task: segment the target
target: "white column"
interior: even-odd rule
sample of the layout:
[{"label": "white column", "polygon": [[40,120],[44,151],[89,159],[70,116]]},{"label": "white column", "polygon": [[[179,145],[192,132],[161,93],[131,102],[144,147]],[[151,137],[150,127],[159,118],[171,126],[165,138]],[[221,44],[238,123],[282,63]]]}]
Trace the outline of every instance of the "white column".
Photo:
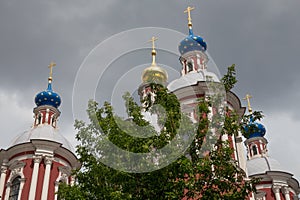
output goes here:
[{"label": "white column", "polygon": [[27,199],[31,200],[35,200],[36,189],[38,178],[39,166],[42,159],[42,157],[40,156],[36,156],[33,158],[34,164],[33,171],[31,181],[30,189],[29,194],[29,198]]},{"label": "white column", "polygon": [[22,196],[22,193],[23,189],[26,179],[25,178],[21,178],[20,180],[20,184],[19,193],[18,200],[21,200]]},{"label": "white column", "polygon": [[1,167],[0,183],[0,200],[2,197],[2,195],[4,191],[5,185],[6,175],[7,171],[7,167],[6,163],[3,163],[3,165]]},{"label": "white column", "polygon": [[46,124],[50,124],[48,123],[49,117],[49,109],[46,109],[45,123]]},{"label": "white column", "polygon": [[53,158],[47,157],[45,157],[44,162],[46,166],[45,171],[43,183],[43,187],[42,192],[41,200],[47,200],[49,187],[50,175],[52,162]]},{"label": "white column", "polygon": [[278,186],[275,186],[273,185],[272,189],[275,195],[275,199],[277,200],[281,200],[280,193],[280,188],[282,187]]},{"label": "white column", "polygon": [[11,184],[9,181],[6,185],[6,189],[5,198],[4,200],[9,200],[9,197]]},{"label": "white column", "polygon": [[290,200],[290,197],[289,192],[290,192],[288,187],[284,187],[281,189],[283,194],[284,194],[285,198],[285,200]]},{"label": "white column", "polygon": [[235,139],[236,149],[238,164],[240,168],[244,170],[247,174],[248,177],[248,172],[246,168],[246,160],[247,160],[245,156],[245,148],[244,148],[242,136],[240,132],[239,132],[238,136]]}]

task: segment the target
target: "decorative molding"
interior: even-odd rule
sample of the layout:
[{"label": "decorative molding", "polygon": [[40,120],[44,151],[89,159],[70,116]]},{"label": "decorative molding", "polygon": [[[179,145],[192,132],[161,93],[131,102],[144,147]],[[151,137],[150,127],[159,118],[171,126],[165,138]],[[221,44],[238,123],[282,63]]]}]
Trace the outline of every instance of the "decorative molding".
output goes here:
[{"label": "decorative molding", "polygon": [[266,196],[266,192],[262,191],[259,191],[258,189],[257,193],[254,194],[255,200],[264,200]]},{"label": "decorative molding", "polygon": [[40,163],[42,160],[42,156],[33,156],[33,159],[34,163]]},{"label": "decorative molding", "polygon": [[24,178],[23,169],[25,167],[26,163],[25,162],[17,161],[18,160],[14,161],[14,162],[10,164],[9,168],[11,171],[10,175],[9,180],[11,180],[17,176],[18,176],[18,175],[22,177],[20,178]]},{"label": "decorative molding", "polygon": [[71,177],[71,168],[67,166],[60,166],[62,167],[58,167],[58,169],[60,173],[60,174],[57,179],[56,181],[59,182],[61,181],[67,183],[68,185],[68,179],[70,175]]},{"label": "decorative molding", "polygon": [[22,168],[27,164],[25,162],[19,161],[15,160],[17,161],[15,161],[9,165],[9,169],[12,170],[16,168]]},{"label": "decorative molding", "polygon": [[69,176],[71,175],[71,168],[67,166],[61,166],[57,168],[59,169],[59,171],[63,174],[65,174]]},{"label": "decorative molding", "polygon": [[283,194],[289,194],[290,191],[288,187],[282,187],[281,190]]},{"label": "decorative molding", "polygon": [[2,164],[1,169],[1,174],[6,174],[8,167],[7,166],[3,166]]},{"label": "decorative molding", "polygon": [[26,181],[26,178],[21,178],[19,179],[21,183]]},{"label": "decorative molding", "polygon": [[9,180],[5,185],[7,188],[10,187],[11,187],[11,182]]},{"label": "decorative molding", "polygon": [[279,193],[281,188],[281,186],[277,185],[273,185],[272,190],[274,193]]},{"label": "decorative molding", "polygon": [[235,138],[236,143],[241,143],[243,141],[242,137],[239,136]]},{"label": "decorative molding", "polygon": [[45,166],[46,165],[52,165],[53,159],[53,157],[48,157],[47,155],[44,159]]}]

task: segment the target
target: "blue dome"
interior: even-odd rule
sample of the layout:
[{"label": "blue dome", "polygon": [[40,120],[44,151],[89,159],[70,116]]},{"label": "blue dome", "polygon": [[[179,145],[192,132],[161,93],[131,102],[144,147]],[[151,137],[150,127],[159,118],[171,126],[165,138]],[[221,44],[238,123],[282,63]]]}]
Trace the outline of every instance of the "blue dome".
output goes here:
[{"label": "blue dome", "polygon": [[266,131],[266,129],[264,125],[260,123],[254,122],[250,122],[249,124],[244,127],[245,132],[248,133],[249,137],[248,140],[249,138],[258,137],[263,137],[265,135]]},{"label": "blue dome", "polygon": [[187,52],[196,50],[201,51],[206,51],[207,49],[207,45],[203,38],[199,36],[194,35],[192,29],[190,28],[189,30],[189,34],[185,39],[181,41],[178,47],[180,54],[185,54]]},{"label": "blue dome", "polygon": [[61,99],[59,95],[52,90],[52,85],[50,81],[48,84],[48,88],[44,91],[41,92],[36,95],[35,100],[35,104],[38,106],[48,105],[57,108],[59,107],[61,103]]}]

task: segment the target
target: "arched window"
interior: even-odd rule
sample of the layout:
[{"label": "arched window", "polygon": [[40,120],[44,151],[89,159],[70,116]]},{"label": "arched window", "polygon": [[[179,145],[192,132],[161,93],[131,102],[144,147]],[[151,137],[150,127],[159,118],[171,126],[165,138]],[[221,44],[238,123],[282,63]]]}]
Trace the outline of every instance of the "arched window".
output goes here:
[{"label": "arched window", "polygon": [[17,177],[12,181],[10,190],[9,199],[10,200],[17,200],[19,195],[20,189],[20,179],[21,177],[19,176]]},{"label": "arched window", "polygon": [[56,127],[56,117],[54,116],[52,116],[52,122],[51,122],[53,127]]},{"label": "arched window", "polygon": [[187,65],[187,70],[188,72],[193,71],[193,66],[192,62],[188,62]]},{"label": "arched window", "polygon": [[257,147],[256,145],[253,145],[252,148],[253,155],[257,155],[258,154]]},{"label": "arched window", "polygon": [[42,120],[42,114],[40,112],[37,117],[36,125],[37,125],[41,124]]}]

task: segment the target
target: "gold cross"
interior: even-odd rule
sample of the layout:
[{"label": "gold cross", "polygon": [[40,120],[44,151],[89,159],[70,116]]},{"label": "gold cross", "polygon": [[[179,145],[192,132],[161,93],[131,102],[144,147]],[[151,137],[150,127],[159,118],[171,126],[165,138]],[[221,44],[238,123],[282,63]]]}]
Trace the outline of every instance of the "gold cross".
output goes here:
[{"label": "gold cross", "polygon": [[252,110],[250,102],[250,99],[253,97],[251,95],[247,94],[246,95],[246,96],[242,99],[247,100],[249,113],[252,114]]},{"label": "gold cross", "polygon": [[155,41],[159,39],[158,38],[153,36],[149,41],[150,42],[152,42],[152,50],[155,50]]},{"label": "gold cross", "polygon": [[50,68],[50,73],[49,78],[52,78],[52,73],[53,75],[52,68],[57,65],[55,64],[57,63],[51,62],[49,66],[47,67]]},{"label": "gold cross", "polygon": [[188,26],[192,26],[191,11],[194,10],[195,7],[191,7],[189,5],[186,10],[185,9],[184,13],[188,13]]},{"label": "gold cross", "polygon": [[152,42],[152,65],[156,65],[156,60],[155,62],[156,57],[155,42],[157,39],[158,41],[158,38],[153,36],[150,41],[149,39],[149,42]]}]

